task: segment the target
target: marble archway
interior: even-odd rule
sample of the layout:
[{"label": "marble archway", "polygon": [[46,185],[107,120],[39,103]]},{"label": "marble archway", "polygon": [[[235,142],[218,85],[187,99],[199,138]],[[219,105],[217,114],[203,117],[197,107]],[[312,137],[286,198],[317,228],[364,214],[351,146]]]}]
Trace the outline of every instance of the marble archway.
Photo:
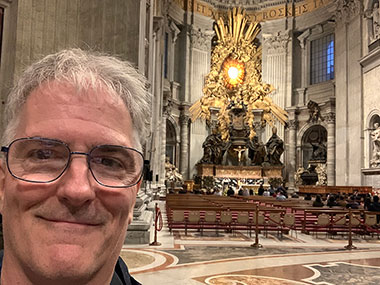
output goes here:
[{"label": "marble archway", "polygon": [[172,117],[169,117],[166,121],[166,147],[165,151],[166,157],[169,157],[170,162],[174,165],[178,167],[179,163],[178,159],[179,145],[179,138],[178,133],[176,126],[175,121],[170,119]]}]

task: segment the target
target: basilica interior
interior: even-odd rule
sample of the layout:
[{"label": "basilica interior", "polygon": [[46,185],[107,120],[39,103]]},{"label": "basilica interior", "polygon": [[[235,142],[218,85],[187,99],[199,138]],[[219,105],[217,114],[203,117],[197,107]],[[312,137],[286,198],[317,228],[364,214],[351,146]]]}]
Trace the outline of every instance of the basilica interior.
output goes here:
[{"label": "basilica interior", "polygon": [[[129,61],[147,78],[149,91],[153,97],[150,116],[150,131],[144,146],[144,178],[134,210],[134,220],[129,228],[121,255],[128,265],[133,276],[144,284],[380,284],[380,261],[379,216],[368,212],[380,191],[380,10],[378,0],[46,0],[0,0],[0,112],[3,113],[8,92],[26,66],[50,53],[73,47],[104,52]],[[317,209],[313,205],[319,195],[323,206]],[[358,206],[349,207],[351,197]],[[337,201],[329,205],[331,196]],[[347,204],[338,204],[341,198]]]}]

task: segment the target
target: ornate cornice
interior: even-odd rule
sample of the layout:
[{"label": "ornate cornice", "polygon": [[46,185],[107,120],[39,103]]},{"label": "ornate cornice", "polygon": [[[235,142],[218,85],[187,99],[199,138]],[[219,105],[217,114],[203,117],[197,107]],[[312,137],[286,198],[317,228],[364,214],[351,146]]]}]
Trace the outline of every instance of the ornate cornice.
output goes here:
[{"label": "ornate cornice", "polygon": [[202,50],[207,50],[207,51],[211,49],[211,42],[213,35],[214,37],[214,32],[212,31],[202,31],[201,29],[197,29],[192,27],[189,30],[190,41],[193,48],[196,48]]},{"label": "ornate cornice", "polygon": [[164,21],[163,17],[159,16],[154,16],[153,19],[153,30],[154,32],[158,32],[161,28],[162,30],[163,24],[164,26]]},{"label": "ornate cornice", "polygon": [[178,35],[181,31],[175,23],[171,21],[169,25],[169,28],[172,34],[172,43],[175,43],[177,39]]},{"label": "ornate cornice", "polygon": [[288,31],[284,31],[286,32],[279,32],[274,35],[263,35],[264,42],[264,46],[266,46],[268,54],[272,54],[285,53],[287,50],[288,43],[291,41],[291,36],[290,36]]},{"label": "ornate cornice", "polygon": [[324,118],[328,125],[329,124],[335,124],[335,120],[336,116],[335,113],[329,112],[331,113],[326,113],[328,114],[324,115]]},{"label": "ornate cornice", "polygon": [[350,21],[350,20],[361,12],[363,8],[361,0],[336,0],[334,1],[336,6],[335,13],[336,20],[339,21],[346,23]]}]

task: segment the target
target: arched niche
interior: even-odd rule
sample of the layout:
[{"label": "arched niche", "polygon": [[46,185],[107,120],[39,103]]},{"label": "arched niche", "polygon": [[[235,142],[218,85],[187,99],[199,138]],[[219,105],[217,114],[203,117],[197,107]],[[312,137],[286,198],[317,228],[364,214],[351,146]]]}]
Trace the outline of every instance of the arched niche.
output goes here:
[{"label": "arched niche", "polygon": [[168,117],[168,118],[166,122],[166,157],[169,157],[171,163],[177,166],[178,166],[177,156],[178,152],[179,138],[179,133],[178,126],[175,121],[172,117]]},{"label": "arched niche", "polygon": [[[368,37],[368,45],[377,39],[378,39],[379,35],[375,35],[379,33],[379,31],[375,32],[375,26],[374,21],[379,21],[378,17],[379,17],[380,10],[379,5],[380,0],[365,0],[363,3],[365,19],[366,21],[366,26]],[[376,13],[377,13],[377,20],[376,17]]]},{"label": "arched niche", "polygon": [[368,122],[367,128],[368,132],[367,133],[369,145],[368,144],[369,153],[368,155],[369,159],[369,163],[373,157],[373,148],[374,148],[373,144],[373,140],[371,136],[372,130],[373,132],[375,128],[374,124],[375,126],[376,123],[380,125],[380,112],[377,110],[373,112],[372,111],[369,117],[367,122]]},{"label": "arched niche", "polygon": [[312,158],[313,148],[311,144],[311,143],[316,144],[322,143],[322,144],[326,145],[327,143],[327,131],[325,127],[321,125],[314,125],[310,127],[304,132],[301,142],[302,163],[302,167],[307,168],[309,164],[309,160]]}]

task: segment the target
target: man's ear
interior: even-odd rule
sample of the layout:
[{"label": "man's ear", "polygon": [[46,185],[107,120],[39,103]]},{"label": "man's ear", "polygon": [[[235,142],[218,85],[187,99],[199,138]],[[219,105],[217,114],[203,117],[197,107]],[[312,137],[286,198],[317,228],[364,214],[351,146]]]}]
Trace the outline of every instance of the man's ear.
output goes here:
[{"label": "man's ear", "polygon": [[4,159],[0,159],[0,212],[2,215],[3,209],[4,193],[5,175],[5,171],[7,171],[6,167],[6,163],[5,163]]}]

